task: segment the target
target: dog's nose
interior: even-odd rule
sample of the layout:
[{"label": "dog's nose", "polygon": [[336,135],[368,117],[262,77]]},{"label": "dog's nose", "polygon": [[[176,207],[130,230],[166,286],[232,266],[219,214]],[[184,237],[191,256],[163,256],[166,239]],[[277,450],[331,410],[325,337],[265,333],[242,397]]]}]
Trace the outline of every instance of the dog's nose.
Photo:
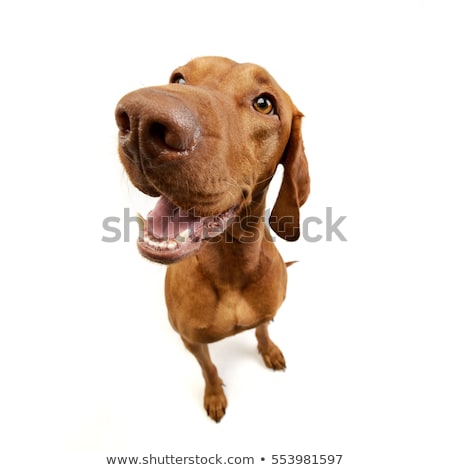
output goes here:
[{"label": "dog's nose", "polygon": [[187,157],[196,146],[200,133],[200,127],[192,111],[176,96],[164,91],[148,88],[144,88],[130,93],[122,98],[119,102],[116,109],[116,121],[119,128],[119,142],[130,157],[137,158],[150,158],[154,163],[183,158]]}]

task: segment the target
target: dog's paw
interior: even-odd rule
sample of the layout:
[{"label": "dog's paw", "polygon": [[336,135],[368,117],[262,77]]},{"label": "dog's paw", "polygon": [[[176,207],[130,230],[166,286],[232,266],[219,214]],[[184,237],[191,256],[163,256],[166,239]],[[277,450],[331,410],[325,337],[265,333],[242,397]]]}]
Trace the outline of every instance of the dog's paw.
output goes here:
[{"label": "dog's paw", "polygon": [[225,414],[226,409],[227,405],[227,401],[224,391],[223,393],[222,385],[218,385],[217,387],[206,387],[204,397],[204,407],[209,417],[218,423],[222,419]]},{"label": "dog's paw", "polygon": [[274,343],[270,341],[265,347],[258,346],[258,352],[261,354],[265,364],[269,368],[275,370],[286,370],[286,362],[282,352]]}]

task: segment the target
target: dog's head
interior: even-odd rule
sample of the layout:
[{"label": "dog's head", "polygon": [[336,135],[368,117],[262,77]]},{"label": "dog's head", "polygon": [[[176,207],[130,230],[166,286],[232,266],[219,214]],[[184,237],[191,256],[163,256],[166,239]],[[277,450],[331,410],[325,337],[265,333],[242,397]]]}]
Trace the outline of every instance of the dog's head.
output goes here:
[{"label": "dog's head", "polygon": [[204,57],[192,61],[172,73],[169,85],[139,89],[124,96],[117,105],[116,118],[119,129],[119,156],[132,182],[141,191],[151,196],[161,196],[155,208],[148,214],[143,237],[138,243],[141,254],[152,260],[167,263],[176,261],[190,254],[200,247],[202,241],[216,236],[226,230],[230,221],[243,214],[262,214],[266,190],[279,163],[285,167],[281,189],[270,218],[270,225],[278,235],[287,240],[296,240],[299,236],[299,208],[306,200],[309,193],[309,174],[301,134],[301,115],[289,97],[263,68],[252,64],[239,64],[226,58]]}]

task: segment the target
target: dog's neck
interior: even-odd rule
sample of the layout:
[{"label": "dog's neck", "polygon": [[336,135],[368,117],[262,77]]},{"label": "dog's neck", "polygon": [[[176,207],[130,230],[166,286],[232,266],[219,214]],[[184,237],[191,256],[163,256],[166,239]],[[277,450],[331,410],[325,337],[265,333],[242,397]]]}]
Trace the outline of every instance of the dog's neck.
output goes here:
[{"label": "dog's neck", "polygon": [[235,284],[236,286],[245,285],[260,277],[265,271],[266,265],[272,262],[271,252],[274,248],[272,239],[264,220],[265,198],[265,192],[260,199],[254,202],[241,213],[222,235],[209,241],[197,255],[198,262],[205,274],[211,273],[213,282],[218,283]]}]

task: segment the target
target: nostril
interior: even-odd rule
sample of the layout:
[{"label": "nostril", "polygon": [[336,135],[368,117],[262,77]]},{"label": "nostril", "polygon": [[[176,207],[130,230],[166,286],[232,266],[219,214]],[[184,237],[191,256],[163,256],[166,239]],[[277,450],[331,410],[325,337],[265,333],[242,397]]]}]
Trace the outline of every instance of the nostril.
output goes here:
[{"label": "nostril", "polygon": [[116,117],[116,121],[119,128],[120,132],[127,134],[131,131],[131,124],[129,115],[124,111],[117,113]]},{"label": "nostril", "polygon": [[172,123],[168,125],[158,122],[154,122],[149,125],[147,133],[149,140],[161,148],[172,149],[178,151],[183,151],[188,149],[192,146],[192,142],[193,137],[189,131],[189,130],[182,127],[178,127]]},{"label": "nostril", "polygon": [[156,123],[152,123],[149,127],[148,134],[151,140],[159,142],[161,144],[165,144],[166,128],[163,124],[155,122]]}]

